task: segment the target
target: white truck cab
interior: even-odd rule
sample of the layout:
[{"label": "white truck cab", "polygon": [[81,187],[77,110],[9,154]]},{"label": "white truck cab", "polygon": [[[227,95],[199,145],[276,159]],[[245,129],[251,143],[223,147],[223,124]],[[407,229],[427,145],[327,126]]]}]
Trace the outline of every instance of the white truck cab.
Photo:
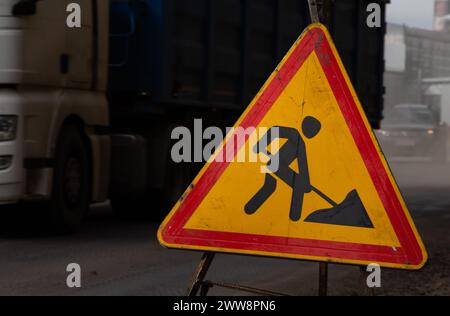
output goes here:
[{"label": "white truck cab", "polygon": [[105,201],[107,197],[110,154],[110,138],[107,132],[109,124],[108,104],[105,93],[107,77],[108,1],[77,0],[83,7],[82,28],[69,28],[66,24],[68,0],[0,0],[0,204],[8,204],[30,199],[43,199],[49,201],[48,208],[53,225],[59,230],[71,230],[78,226],[89,203]]}]

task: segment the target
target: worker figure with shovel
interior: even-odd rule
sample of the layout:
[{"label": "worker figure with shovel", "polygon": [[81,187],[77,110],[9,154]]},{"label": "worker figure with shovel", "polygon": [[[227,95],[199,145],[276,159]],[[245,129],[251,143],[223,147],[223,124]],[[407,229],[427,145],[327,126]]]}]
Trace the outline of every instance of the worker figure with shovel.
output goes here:
[{"label": "worker figure with shovel", "polygon": [[[351,191],[345,200],[340,204],[335,202],[315,187],[311,185],[310,180],[305,142],[298,130],[294,128],[286,127],[272,127],[260,141],[256,145],[254,150],[257,154],[262,153],[269,157],[268,168],[272,173],[266,173],[265,181],[262,187],[251,199],[244,207],[245,212],[249,215],[255,214],[258,210],[275,191],[277,186],[277,179],[273,176],[275,175],[293,189],[289,216],[292,221],[296,222],[301,219],[304,196],[308,193],[314,192],[331,205],[330,209],[316,211],[309,215],[305,220],[305,222],[359,227],[374,228],[372,223],[356,190]],[[309,140],[317,136],[321,129],[321,123],[313,117],[309,116],[303,120],[301,128],[304,136]],[[285,143],[276,154],[271,154],[267,149],[267,140],[273,141],[272,134],[276,134],[279,139],[287,139]],[[271,160],[275,158],[278,159],[277,170],[270,170],[272,165]],[[290,166],[295,161],[297,161],[298,173],[292,170]]]}]

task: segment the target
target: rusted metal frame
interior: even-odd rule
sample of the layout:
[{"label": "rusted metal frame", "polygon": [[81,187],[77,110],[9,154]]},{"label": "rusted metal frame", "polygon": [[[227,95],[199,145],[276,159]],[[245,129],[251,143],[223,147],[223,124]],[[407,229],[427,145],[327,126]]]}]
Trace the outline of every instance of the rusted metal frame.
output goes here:
[{"label": "rusted metal frame", "polygon": [[[322,16],[328,23],[330,19],[327,12],[330,8],[331,2],[326,0],[325,1],[321,0],[308,0],[309,7],[310,11],[311,21],[313,23],[320,23],[319,6],[321,11],[320,12]],[[318,296],[327,296],[328,292],[328,262],[320,262],[319,265],[319,283]]]},{"label": "rusted metal frame", "polygon": [[328,292],[328,263],[326,262],[321,262],[319,265],[319,290],[318,292],[319,296],[327,296]]},{"label": "rusted metal frame", "polygon": [[311,23],[321,23],[330,28],[332,24],[333,0],[308,0],[308,3],[310,11]]},{"label": "rusted metal frame", "polygon": [[319,23],[320,21],[319,15],[318,4],[319,0],[308,0],[309,7],[310,11],[311,21],[313,23]]},{"label": "rusted metal frame", "polygon": [[193,279],[190,287],[188,290],[187,295],[190,296],[196,296],[208,271],[210,267],[215,256],[215,253],[209,252],[205,252],[198,266]]},{"label": "rusted metal frame", "polygon": [[215,282],[209,281],[206,281],[202,282],[202,288],[205,287],[204,292],[206,296],[207,294],[209,289],[210,289],[215,286],[218,287],[240,291],[263,296],[289,296],[291,295],[276,292],[267,290],[254,288],[236,284],[222,283]]},{"label": "rusted metal frame", "polygon": [[201,284],[200,292],[200,296],[203,297],[207,296],[209,292],[209,291],[214,285],[208,281],[203,281]]},{"label": "rusted metal frame", "polygon": [[[288,294],[281,293],[267,290],[249,287],[237,284],[222,283],[204,280],[209,269],[215,257],[215,253],[211,252],[205,252],[203,255],[195,273],[191,285],[188,290],[187,295],[191,297],[196,296],[200,292],[200,296],[207,296],[210,289],[215,286],[218,287],[230,289],[253,294],[265,296],[291,296]],[[321,262],[319,265],[319,296],[327,296],[328,280],[328,262]],[[361,268],[362,276],[364,270]]]},{"label": "rusted metal frame", "polygon": [[211,288],[215,286],[225,288],[237,290],[258,295],[273,296],[289,296],[289,295],[266,290],[253,288],[235,284],[221,283],[209,281],[204,281],[207,273],[215,257],[215,253],[209,252],[205,252],[202,257],[193,278],[191,285],[188,290],[187,295],[191,297],[196,296],[200,292],[200,296],[206,296]]}]

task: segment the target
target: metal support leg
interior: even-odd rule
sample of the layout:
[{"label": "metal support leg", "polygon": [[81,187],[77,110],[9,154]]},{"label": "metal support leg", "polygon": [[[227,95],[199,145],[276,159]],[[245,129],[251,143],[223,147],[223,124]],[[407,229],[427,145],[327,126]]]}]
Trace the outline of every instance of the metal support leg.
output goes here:
[{"label": "metal support leg", "polygon": [[319,296],[327,296],[328,278],[328,263],[325,262],[321,262],[319,268]]},{"label": "metal support leg", "polygon": [[202,283],[201,285],[200,292],[200,296],[203,297],[207,296],[209,291],[213,286],[211,283]]},{"label": "metal support leg", "polygon": [[215,256],[215,253],[205,252],[198,266],[193,279],[192,284],[188,291],[187,295],[190,296],[196,296],[208,271]]},{"label": "metal support leg", "polygon": [[319,17],[319,13],[317,5],[317,0],[308,0],[309,4],[310,14],[312,23],[319,23],[320,21]]}]

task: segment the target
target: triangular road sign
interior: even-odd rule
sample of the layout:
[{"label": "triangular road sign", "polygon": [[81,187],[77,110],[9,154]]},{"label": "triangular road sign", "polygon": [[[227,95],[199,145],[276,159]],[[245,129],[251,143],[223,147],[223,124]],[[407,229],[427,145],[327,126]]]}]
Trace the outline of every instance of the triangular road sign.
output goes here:
[{"label": "triangular road sign", "polygon": [[[214,160],[208,162],[160,227],[158,238],[162,245],[172,248],[269,256],[364,265],[374,263],[388,268],[419,269],[426,263],[427,254],[397,186],[368,122],[328,32],[322,24],[313,24],[303,33],[244,113],[235,126],[245,129],[255,128],[256,141],[264,138],[256,132],[260,129],[278,133],[279,148],[272,152],[272,146],[255,146],[253,150],[277,157],[280,166],[271,170],[267,160],[256,162],[224,162],[216,158],[227,156],[231,148],[237,149],[238,155],[252,150],[248,144],[254,135],[250,134],[243,142],[233,142],[236,131],[229,134],[221,147],[213,156]],[[263,173],[264,169],[270,169],[273,173]]]}]

